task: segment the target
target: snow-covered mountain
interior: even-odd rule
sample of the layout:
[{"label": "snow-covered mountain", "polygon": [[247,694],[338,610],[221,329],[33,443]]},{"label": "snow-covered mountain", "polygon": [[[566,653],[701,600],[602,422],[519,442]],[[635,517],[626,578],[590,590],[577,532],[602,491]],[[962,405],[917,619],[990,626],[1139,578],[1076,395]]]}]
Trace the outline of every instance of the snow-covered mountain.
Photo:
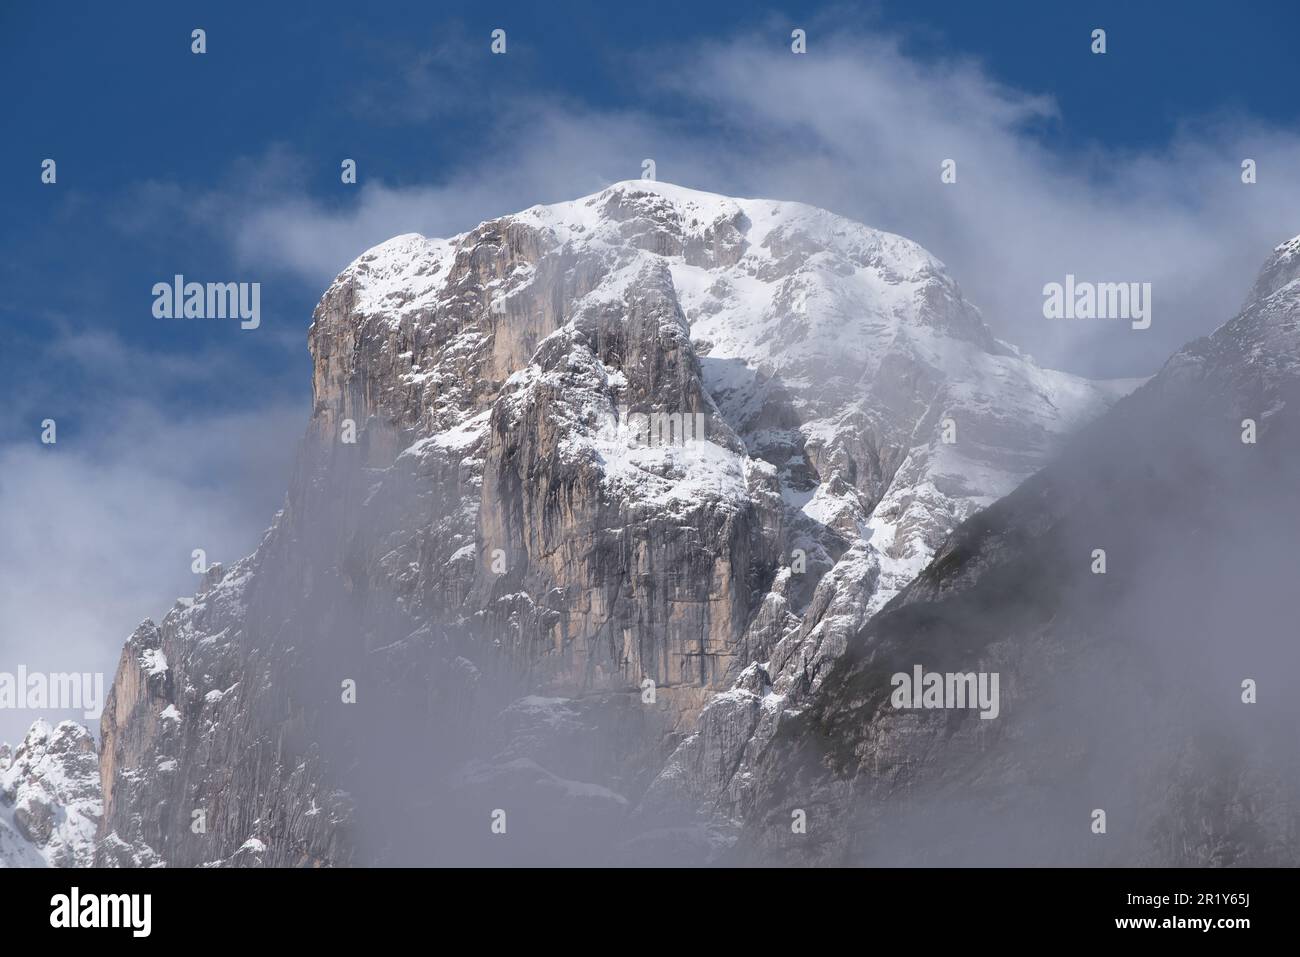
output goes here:
[{"label": "snow-covered mountain", "polygon": [[67,720],[52,728],[44,719],[36,721],[16,749],[0,744],[0,867],[63,867],[90,866],[94,858],[96,834],[102,812],[97,754],[92,736],[86,728]]},{"label": "snow-covered mountain", "polygon": [[[1057,444],[1135,383],[1100,384],[1044,369],[993,336],[940,263],[914,243],[801,204],[727,197],[636,180],[569,203],[535,207],[445,240],[404,234],[361,255],[326,290],[312,321],[314,413],[286,505],[255,555],[209,575],[199,595],[137,630],[125,649],[102,726],[106,817],[100,862],[324,864],[482,853],[455,841],[501,795],[545,795],[586,834],[601,819],[616,833],[648,792],[656,803],[735,804],[744,788],[744,753],[761,747],[782,709],[814,691],[850,636],[923,568],[953,528],[1040,468]],[[521,851],[517,859],[553,859],[556,847],[583,845],[561,819],[538,820],[552,839]],[[428,840],[388,830],[434,793],[442,813],[422,816]],[[208,830],[196,833],[180,807],[205,810]],[[636,423],[668,423],[668,442]],[[679,441],[682,422],[700,423],[688,441]]]},{"label": "snow-covered mountain", "polygon": [[[350,317],[362,324],[426,330],[392,360],[392,387],[416,403],[430,428],[464,444],[487,434],[487,411],[464,393],[460,372],[471,355],[478,371],[520,373],[507,387],[519,393],[541,371],[530,355],[549,326],[609,307],[620,310],[642,289],[663,283],[685,323],[700,369],[700,384],[727,428],[743,441],[743,457],[772,465],[789,522],[812,529],[830,529],[846,541],[870,541],[868,562],[877,576],[869,604],[877,609],[925,565],[936,532],[1004,494],[1040,465],[1054,438],[1075,428],[1137,382],[1098,383],[1040,367],[992,335],[938,260],[914,243],[803,204],[727,197],[649,181],[630,181],[574,202],[535,207],[447,241],[402,235],[366,253],[339,276],[331,291],[349,287],[356,299]],[[475,293],[517,329],[506,335],[476,323],[434,336],[435,312],[465,293],[457,267],[469,247],[499,259]],[[610,414],[627,395],[617,374],[600,385],[592,413]],[[647,468],[634,461],[629,475],[610,467],[611,481],[627,480],[636,495],[652,490]],[[713,462],[708,471],[740,482],[741,462]],[[958,440],[941,442],[943,419],[951,417]],[[558,316],[549,300],[559,292],[568,315]],[[674,493],[685,501],[694,492],[689,486]]]}]

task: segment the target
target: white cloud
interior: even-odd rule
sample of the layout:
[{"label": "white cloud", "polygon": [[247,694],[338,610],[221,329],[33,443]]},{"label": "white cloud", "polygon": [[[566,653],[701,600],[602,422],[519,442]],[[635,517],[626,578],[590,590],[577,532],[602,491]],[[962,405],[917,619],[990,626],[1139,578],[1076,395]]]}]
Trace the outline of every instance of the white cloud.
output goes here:
[{"label": "white cloud", "polygon": [[[96,428],[60,428],[58,443],[50,447],[31,440],[0,446],[0,669],[12,673],[22,664],[34,671],[103,672],[108,688],[126,636],[146,617],[160,618],[178,597],[192,594],[198,581],[190,569],[192,549],[204,548],[210,561],[233,562],[252,551],[283,499],[291,456],[307,419],[306,402],[277,398],[256,411],[210,410],[176,417],[158,390],[176,378],[221,375],[222,364],[206,368],[201,360],[138,353],[110,336],[85,333],[56,340],[51,350],[65,360],[95,364],[110,390],[87,389],[86,401],[96,412],[77,416]],[[15,741],[38,715],[24,710],[0,710],[0,740]],[[48,713],[47,718],[84,720],[80,714]]]}]

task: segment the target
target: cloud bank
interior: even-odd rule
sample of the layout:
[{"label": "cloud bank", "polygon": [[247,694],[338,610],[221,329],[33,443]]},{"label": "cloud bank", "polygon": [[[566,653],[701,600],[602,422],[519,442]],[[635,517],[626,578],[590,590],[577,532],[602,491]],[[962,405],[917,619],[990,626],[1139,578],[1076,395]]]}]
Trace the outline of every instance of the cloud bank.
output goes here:
[{"label": "cloud bank", "polygon": [[[403,231],[446,236],[532,204],[571,199],[640,175],[643,158],[655,158],[659,179],[716,192],[805,201],[917,240],[944,261],[997,334],[1030,352],[1043,364],[1095,376],[1149,375],[1183,343],[1213,330],[1239,309],[1257,267],[1273,246],[1300,232],[1300,182],[1287,174],[1300,166],[1300,135],[1237,117],[1190,117],[1171,142],[1148,152],[1106,147],[1070,152],[1053,145],[1053,131],[1069,121],[1048,97],[998,84],[977,62],[912,60],[895,38],[827,32],[797,56],[766,34],[659,52],[632,66],[648,85],[644,99],[683,108],[596,110],[535,95],[492,106],[496,120],[483,134],[473,162],[439,173],[420,185],[394,186],[363,176],[351,203],[326,203],[291,189],[273,189],[239,209],[227,234],[241,261],[280,268],[320,287],[364,249]],[[1043,287],[1070,274],[1090,282],[1152,282],[1154,323],[1145,331],[1097,321],[1049,321],[1042,315]],[[1257,162],[1258,183],[1242,184],[1241,161]],[[956,163],[956,183],[941,183],[941,163]],[[689,126],[664,115],[703,117]]]},{"label": "cloud bank", "polygon": [[[177,597],[192,595],[199,581],[191,569],[191,551],[203,547],[209,561],[233,562],[253,550],[283,499],[292,454],[308,415],[304,402],[277,397],[256,411],[217,408],[178,416],[170,413],[162,392],[169,383],[219,377],[230,371],[222,361],[147,354],[103,333],[60,336],[49,348],[60,360],[86,366],[87,388],[74,413],[61,419],[56,445],[42,445],[37,439],[0,445],[0,514],[5,532],[0,547],[0,671],[14,673],[20,664],[35,672],[104,672],[105,690],[111,682],[125,637],[146,617],[161,618]],[[72,719],[99,729],[79,712],[0,710],[0,741],[17,742],[35,718]],[[95,430],[72,431],[76,419],[95,422]],[[26,417],[41,420],[34,407]]]}]

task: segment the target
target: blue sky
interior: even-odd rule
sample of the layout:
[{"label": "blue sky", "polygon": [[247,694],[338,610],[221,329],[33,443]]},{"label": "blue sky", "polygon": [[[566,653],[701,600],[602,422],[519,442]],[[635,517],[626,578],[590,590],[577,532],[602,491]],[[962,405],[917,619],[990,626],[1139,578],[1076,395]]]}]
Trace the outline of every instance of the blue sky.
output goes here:
[{"label": "blue sky", "polygon": [[[112,666],[125,631],[192,588],[188,553],[200,544],[227,562],[251,550],[282,497],[292,449],[310,411],[310,366],[305,335],[312,308],[332,276],[367,247],[399,232],[449,233],[538,202],[573,198],[639,174],[642,157],[655,157],[660,179],[725,193],[805,200],[917,240],[942,258],[996,331],[1048,364],[1099,377],[1149,375],[1175,347],[1227,320],[1270,246],[1300,232],[1300,103],[1294,95],[1295,4],[1038,2],[833,4],[663,3],[647,4],[258,3],[7,5],[0,9],[0,73],[8,99],[1,123],[0,377],[9,397],[0,424],[0,582],[0,661],[21,656],[30,667]],[[1038,311],[1041,285],[1068,272],[1155,282],[1157,314],[1150,334],[1048,326]],[[201,280],[262,282],[262,328],[154,319],[150,287],[177,273]],[[957,157],[960,182],[946,193],[937,183],[940,158]],[[1244,188],[1237,167],[1245,156],[1260,160],[1260,183]],[[788,49],[791,28],[807,28],[809,53],[798,59]],[[40,446],[39,422],[58,420],[60,444]],[[489,33],[507,29],[508,55],[489,55]],[[341,184],[339,162],[357,160],[360,184]],[[1107,55],[1089,52],[1092,28],[1107,29]],[[208,53],[190,53],[192,28],[207,30]],[[40,162],[57,159],[58,183],[40,183]]]}]

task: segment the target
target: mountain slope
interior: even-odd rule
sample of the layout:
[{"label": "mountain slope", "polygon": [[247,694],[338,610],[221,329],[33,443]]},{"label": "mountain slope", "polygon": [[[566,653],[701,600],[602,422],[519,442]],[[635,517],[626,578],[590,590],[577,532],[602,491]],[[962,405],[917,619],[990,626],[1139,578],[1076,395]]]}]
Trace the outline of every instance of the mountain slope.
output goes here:
[{"label": "mountain slope", "polygon": [[[870,864],[1295,865],[1300,853],[1294,837],[1300,816],[1300,768],[1291,741],[1300,710],[1284,686],[1300,664],[1289,602],[1300,522],[1294,492],[1300,464],[1300,241],[1278,246],[1241,312],[1213,334],[1180,350],[1153,379],[1072,440],[1062,456],[1007,497],[962,525],[920,576],[858,633],[806,709],[786,720],[753,764],[736,861]],[[1000,674],[1001,710],[994,721],[969,710],[896,708],[892,696],[894,674],[924,671]],[[790,832],[791,808],[808,813],[807,834]],[[1098,810],[1106,813],[1105,833],[1096,831]]]}]

